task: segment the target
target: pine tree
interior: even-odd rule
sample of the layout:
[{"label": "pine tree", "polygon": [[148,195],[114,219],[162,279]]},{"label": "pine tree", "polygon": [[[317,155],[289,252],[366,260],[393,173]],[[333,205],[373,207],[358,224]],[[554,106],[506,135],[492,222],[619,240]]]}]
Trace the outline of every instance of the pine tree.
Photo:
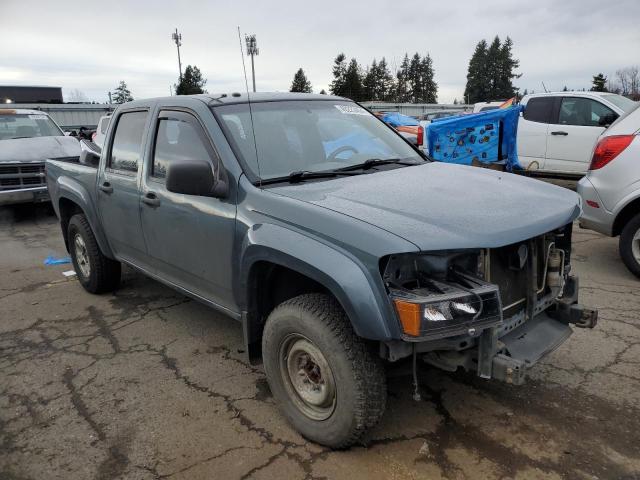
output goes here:
[{"label": "pine tree", "polygon": [[121,104],[126,102],[133,101],[134,99],[129,90],[125,81],[120,81],[119,85],[115,88],[114,93],[112,97],[112,101],[117,104]]},{"label": "pine tree", "polygon": [[486,40],[482,39],[476,46],[469,63],[467,77],[467,81],[464,93],[464,101],[470,104],[486,100],[488,95],[489,84],[489,80],[487,72],[487,45]]},{"label": "pine tree", "polygon": [[181,80],[175,87],[175,91],[176,95],[187,95],[207,93],[203,88],[206,83],[206,79],[203,79],[200,71],[197,66],[188,65],[186,68]]},{"label": "pine tree", "polygon": [[428,53],[422,60],[420,65],[421,69],[421,75],[422,97],[419,103],[437,103],[437,94],[438,86],[434,79],[433,61]]},{"label": "pine tree", "polygon": [[312,87],[310,82],[307,78],[302,67],[295,74],[293,80],[290,90],[290,92],[308,93],[312,93]]},{"label": "pine tree", "polygon": [[423,96],[421,77],[421,59],[419,54],[415,53],[411,59],[409,66],[408,80],[408,84],[410,100],[413,103],[420,103]]},{"label": "pine tree", "polygon": [[512,49],[513,43],[509,36],[506,38],[499,50],[497,71],[498,75],[495,86],[494,99],[507,99],[516,96],[518,89],[514,87],[513,80],[522,76],[514,72],[519,66],[519,60],[513,58]]},{"label": "pine tree", "polygon": [[592,85],[591,91],[603,92],[607,92],[607,77],[602,74],[604,73],[600,73],[597,75],[593,76]]},{"label": "pine tree", "polygon": [[346,57],[344,53],[341,53],[334,59],[333,74],[334,79],[331,83],[329,88],[331,93],[338,96],[344,96],[345,77],[346,71]]},{"label": "pine tree", "polygon": [[343,94],[341,95],[356,101],[361,101],[363,97],[362,73],[360,67],[355,58],[352,58],[345,72],[344,77]]},{"label": "pine tree", "polygon": [[408,82],[409,71],[410,61],[407,53],[406,52],[401,64],[400,68],[396,73],[396,95],[395,101],[399,103],[405,103],[410,101],[410,95],[409,91]]},{"label": "pine tree", "polygon": [[393,99],[395,87],[394,83],[394,79],[388,67],[385,57],[382,58],[378,65],[378,75],[380,87],[380,100],[389,101]]},{"label": "pine tree", "polygon": [[378,66],[375,58],[374,58],[371,65],[367,68],[364,75],[362,79],[363,91],[363,98],[368,101],[379,100],[379,98],[377,98]]},{"label": "pine tree", "polygon": [[501,91],[500,80],[502,74],[501,51],[501,43],[499,37],[495,36],[487,51],[486,64],[486,68],[488,84],[488,89],[486,101],[498,100],[502,97],[497,94]]},{"label": "pine tree", "polygon": [[326,93],[325,89],[322,89],[319,93],[323,95],[327,95],[327,91]]}]

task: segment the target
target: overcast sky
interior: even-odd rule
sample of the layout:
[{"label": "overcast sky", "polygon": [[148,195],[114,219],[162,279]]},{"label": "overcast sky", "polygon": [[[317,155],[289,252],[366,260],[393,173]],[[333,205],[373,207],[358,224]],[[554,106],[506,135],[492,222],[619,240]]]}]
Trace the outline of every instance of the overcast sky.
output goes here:
[{"label": "overcast sky", "polygon": [[430,53],[433,59],[441,104],[462,98],[469,59],[479,39],[510,36],[514,42],[514,54],[521,62],[516,86],[541,92],[543,80],[549,90],[589,88],[592,75],[601,72],[612,76],[617,68],[640,64],[640,0],[540,0],[529,2],[507,0],[461,1],[406,0],[396,1],[371,0],[356,2],[330,0],[312,2],[281,0],[273,1],[159,0],[83,2],[12,0],[0,0],[0,84],[62,86],[68,101],[72,90],[81,90],[89,100],[104,101],[120,80],[125,80],[136,98],[168,95],[178,76],[177,55],[170,36],[176,26],[183,35],[182,63],[198,65],[206,78],[208,92],[227,92],[245,90],[236,26],[244,33],[256,33],[261,54],[256,59],[257,88],[261,91],[288,91],[294,72],[302,66],[317,93],[330,84],[332,61],[340,51],[364,64],[385,56],[391,67],[400,63],[405,52]]}]

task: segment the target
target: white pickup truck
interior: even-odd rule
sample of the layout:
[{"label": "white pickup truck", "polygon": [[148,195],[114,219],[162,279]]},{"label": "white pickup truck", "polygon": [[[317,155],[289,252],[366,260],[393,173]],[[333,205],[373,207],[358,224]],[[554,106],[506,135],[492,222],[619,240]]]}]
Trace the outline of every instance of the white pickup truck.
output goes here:
[{"label": "white pickup truck", "polygon": [[581,177],[587,172],[594,147],[599,136],[620,116],[636,106],[636,102],[617,94],[587,91],[589,92],[557,92],[526,95],[521,102],[525,109],[518,123],[517,144],[519,162],[523,168],[545,174]]}]

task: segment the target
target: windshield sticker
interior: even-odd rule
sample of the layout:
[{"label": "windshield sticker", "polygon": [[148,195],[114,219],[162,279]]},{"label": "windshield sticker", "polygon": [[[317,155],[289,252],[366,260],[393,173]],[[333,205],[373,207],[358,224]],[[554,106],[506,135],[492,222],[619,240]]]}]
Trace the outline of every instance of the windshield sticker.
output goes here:
[{"label": "windshield sticker", "polygon": [[334,105],[340,112],[344,114],[357,115],[369,115],[369,113],[364,109],[358,106],[354,105]]},{"label": "windshield sticker", "polygon": [[47,116],[46,115],[38,114],[31,114],[33,115],[28,115],[29,120],[30,119],[37,120],[46,120],[47,118]]}]

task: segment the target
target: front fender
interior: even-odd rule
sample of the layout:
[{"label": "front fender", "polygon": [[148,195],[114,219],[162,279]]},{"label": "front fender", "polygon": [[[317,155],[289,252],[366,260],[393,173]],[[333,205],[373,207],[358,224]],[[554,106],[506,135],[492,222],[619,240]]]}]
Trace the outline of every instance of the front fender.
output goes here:
[{"label": "front fender", "polygon": [[339,301],[349,318],[356,334],[361,337],[374,340],[387,340],[400,337],[399,329],[379,273],[368,270],[364,264],[352,255],[333,246],[284,227],[271,224],[263,224],[252,227],[247,231],[242,243],[238,291],[244,295],[243,310],[249,303],[249,276],[252,268],[257,262],[266,261],[289,268],[312,279],[326,287]]},{"label": "front fender", "polygon": [[57,179],[54,196],[58,215],[60,215],[60,200],[66,199],[74,203],[80,207],[84,213],[89,223],[103,254],[108,257],[113,258],[113,254],[110,248],[98,217],[96,206],[92,196],[86,187],[78,181],[68,176],[62,176]]}]

